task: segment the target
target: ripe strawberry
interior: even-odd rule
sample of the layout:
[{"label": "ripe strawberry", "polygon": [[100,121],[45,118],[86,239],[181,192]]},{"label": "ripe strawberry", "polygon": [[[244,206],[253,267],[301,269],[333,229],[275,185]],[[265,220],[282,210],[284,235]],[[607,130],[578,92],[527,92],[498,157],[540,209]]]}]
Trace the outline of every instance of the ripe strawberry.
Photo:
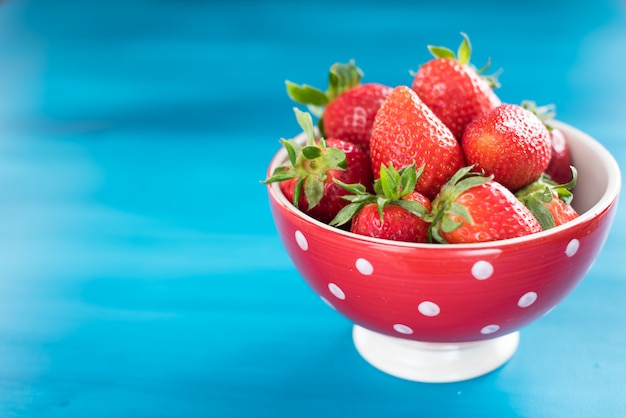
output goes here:
[{"label": "ripe strawberry", "polygon": [[371,129],[376,113],[393,88],[377,83],[371,83],[361,84],[363,72],[351,61],[347,64],[337,63],[331,66],[329,74],[329,89],[325,92],[307,85],[299,86],[287,80],[287,94],[296,102],[307,105],[317,116],[321,117],[319,126],[323,136],[346,140],[362,147],[369,152],[369,144]]},{"label": "ripe strawberry", "polygon": [[397,171],[391,163],[388,168],[384,166],[380,168],[381,177],[374,184],[376,195],[368,193],[362,185],[356,184],[347,184],[334,180],[352,194],[343,197],[351,203],[342,209],[330,225],[340,226],[352,220],[350,231],[358,234],[397,241],[422,242],[428,242],[429,222],[425,220],[431,210],[431,201],[420,193],[414,191],[416,181],[423,171],[422,167],[417,173],[414,164]]},{"label": "ripe strawberry", "polygon": [[369,148],[372,126],[377,112],[386,98],[392,91],[392,87],[376,83],[369,83],[360,85],[346,91],[329,103],[324,112],[323,121],[323,129],[327,135],[351,141],[369,152]]},{"label": "ripe strawberry", "polygon": [[558,184],[546,175],[542,175],[538,180],[525,187],[516,193],[516,197],[530,210],[537,219],[544,230],[558,226],[576,218],[579,216],[575,209],[570,205],[573,197],[571,190],[575,185],[577,178],[577,172],[575,168],[571,166],[570,176],[572,180],[565,184]]},{"label": "ripe strawberry", "polygon": [[470,64],[471,50],[469,39],[466,34],[462,33],[463,39],[456,55],[453,51],[444,47],[427,46],[431,53],[435,58],[423,64],[415,74],[412,83],[412,88],[452,132],[459,142],[467,125],[476,117],[489,111],[502,103],[492,89],[499,86],[496,76],[484,76],[480,75],[489,68],[489,64],[483,69],[478,71]]},{"label": "ripe strawberry", "polygon": [[530,211],[506,188],[494,180],[492,176],[486,176],[471,172],[472,165],[461,169],[443,186],[441,192],[432,203],[433,219],[430,230],[432,238],[436,241],[442,243],[464,243],[485,242],[506,239],[528,235],[542,230],[540,224]]},{"label": "ripe strawberry", "polygon": [[379,177],[380,167],[392,164],[398,168],[413,164],[419,167],[424,166],[424,171],[417,181],[416,190],[430,199],[434,198],[443,184],[460,168],[464,165],[463,155],[459,144],[452,133],[422,101],[415,92],[406,86],[397,86],[391,93],[378,112],[373,125],[370,146],[370,152],[375,178]]},{"label": "ripe strawberry", "polygon": [[306,134],[307,140],[306,145],[302,146],[294,140],[281,140],[288,152],[290,164],[276,168],[272,175],[262,183],[280,182],[280,187],[285,196],[297,207],[312,217],[326,223],[333,219],[342,208],[349,203],[340,197],[348,193],[345,189],[334,182],[334,178],[349,183],[360,183],[371,189],[373,180],[369,157],[362,149],[347,141],[332,139],[316,141],[311,115],[294,108],[298,122]]},{"label": "ripe strawberry", "polygon": [[572,166],[572,162],[567,141],[564,134],[560,129],[552,127],[549,131],[550,135],[552,152],[550,161],[545,171],[548,176],[557,183],[569,183],[572,179],[572,174],[570,168]]},{"label": "ripe strawberry", "polygon": [[488,175],[493,174],[495,180],[514,192],[538,179],[548,166],[551,156],[551,145],[550,134],[542,122],[536,115],[520,106],[513,104],[503,104],[487,113],[476,118],[468,125],[463,135],[461,144],[466,161],[470,165],[476,165],[477,169],[482,170]]},{"label": "ripe strawberry", "polygon": [[382,219],[375,203],[371,203],[364,206],[354,218],[350,231],[357,234],[396,241],[415,242],[425,243],[428,242],[428,228],[429,224],[419,217],[407,211],[399,205],[389,205],[384,208]]},{"label": "ripe strawberry", "polygon": [[555,183],[560,184],[569,183],[572,179],[572,172],[570,168],[572,162],[568,145],[563,132],[559,129],[555,127],[551,123],[556,114],[554,105],[537,106],[533,101],[523,101],[521,105],[526,109],[536,114],[542,121],[548,130],[550,134],[552,152],[550,161],[545,171]]}]

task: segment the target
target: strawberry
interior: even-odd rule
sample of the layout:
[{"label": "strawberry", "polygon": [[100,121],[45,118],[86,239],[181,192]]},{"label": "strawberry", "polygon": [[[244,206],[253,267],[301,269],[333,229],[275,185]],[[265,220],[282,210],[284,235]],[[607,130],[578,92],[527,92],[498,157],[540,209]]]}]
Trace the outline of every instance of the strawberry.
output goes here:
[{"label": "strawberry", "polygon": [[551,124],[556,114],[554,105],[551,104],[542,106],[537,106],[533,101],[522,101],[522,107],[536,114],[542,121],[548,130],[550,134],[552,152],[550,161],[545,172],[556,184],[564,184],[569,182],[573,179],[571,169],[572,163],[569,148],[563,132]]},{"label": "strawberry", "polygon": [[485,176],[471,171],[474,166],[467,166],[459,170],[442,188],[441,192],[432,203],[433,220],[431,224],[430,233],[434,240],[441,243],[470,243],[500,240],[523,236],[542,231],[540,224],[527,207],[522,204],[511,191],[499,183],[493,180],[493,176]]},{"label": "strawberry", "polygon": [[548,176],[544,174],[536,181],[525,187],[517,192],[516,196],[534,215],[545,230],[561,225],[580,216],[571,205],[573,197],[571,190],[575,185],[577,178],[577,171],[572,165],[569,177],[573,179],[565,184],[559,184],[555,182]]},{"label": "strawberry", "polygon": [[476,117],[485,113],[502,103],[492,89],[499,86],[496,76],[485,76],[481,75],[489,66],[477,71],[470,63],[471,51],[471,44],[466,34],[462,33],[463,40],[456,54],[448,48],[443,47],[427,46],[434,58],[422,65],[414,75],[411,87],[453,133],[459,142],[467,125]]},{"label": "strawberry", "polygon": [[394,88],[378,112],[373,125],[370,146],[370,152],[375,179],[379,177],[380,167],[392,164],[398,168],[414,164],[419,167],[424,166],[424,171],[417,181],[416,190],[430,199],[434,198],[443,184],[460,168],[464,165],[463,155],[459,144],[452,133],[422,101],[414,91],[407,86],[399,86]]},{"label": "strawberry", "polygon": [[560,129],[552,127],[549,131],[550,135],[552,152],[550,161],[545,171],[548,176],[557,183],[569,183],[572,179],[572,174],[570,168],[572,166],[572,162],[567,141],[564,134]]},{"label": "strawberry", "polygon": [[347,183],[361,183],[366,188],[371,188],[373,181],[369,157],[362,149],[349,142],[330,138],[317,141],[315,134],[311,115],[294,108],[298,122],[306,134],[307,141],[304,147],[292,139],[288,140],[280,139],[288,153],[290,164],[276,168],[272,175],[262,183],[280,182],[280,187],[285,196],[297,207],[312,217],[326,223],[333,219],[337,214],[348,202],[341,197],[349,192],[334,182],[335,178]]},{"label": "strawberry", "polygon": [[431,210],[431,201],[420,193],[414,191],[416,181],[423,171],[423,167],[417,172],[413,164],[398,171],[390,163],[389,167],[380,167],[381,176],[376,181],[374,187],[376,194],[369,194],[361,184],[347,184],[334,180],[352,194],[343,197],[351,203],[342,209],[330,225],[340,226],[352,220],[350,231],[359,234],[379,238],[399,241],[420,242],[428,242],[428,236],[429,222],[425,220]]},{"label": "strawberry", "polygon": [[376,114],[382,103],[391,91],[391,87],[378,83],[369,83],[361,84],[363,72],[351,61],[346,64],[337,63],[331,66],[329,74],[329,87],[325,92],[307,85],[299,86],[287,80],[287,94],[295,101],[299,103],[309,105],[309,109],[314,111],[321,118],[319,125],[322,134],[328,137],[346,140],[362,147],[368,152],[372,125]]},{"label": "strawberry", "polygon": [[424,243],[428,242],[428,223],[398,205],[390,205],[386,206],[381,217],[377,206],[374,202],[364,206],[359,212],[353,221],[350,231],[357,234],[390,240],[412,242],[419,242]]},{"label": "strawberry", "polygon": [[461,144],[466,161],[468,165],[476,165],[477,170],[482,170],[488,175],[494,174],[494,180],[514,192],[538,179],[548,166],[551,156],[551,144],[550,135],[543,123],[536,115],[520,106],[513,104],[502,104],[489,112],[478,117],[469,124],[464,132]]},{"label": "strawberry", "polygon": [[351,141],[369,152],[369,145],[373,123],[377,112],[386,98],[392,91],[392,87],[376,83],[366,83],[346,91],[329,103],[324,112],[323,121],[323,128],[327,135]]}]

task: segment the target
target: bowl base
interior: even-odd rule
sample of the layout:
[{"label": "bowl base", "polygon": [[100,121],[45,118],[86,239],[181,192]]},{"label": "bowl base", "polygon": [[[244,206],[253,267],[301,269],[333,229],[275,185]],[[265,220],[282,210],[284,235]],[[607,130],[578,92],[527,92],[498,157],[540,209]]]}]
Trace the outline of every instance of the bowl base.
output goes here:
[{"label": "bowl base", "polygon": [[353,326],[353,341],[358,352],[365,360],[378,369],[393,376],[417,382],[440,383],[463,381],[486,374],[496,369],[508,361],[516,351],[519,343],[519,331],[491,339],[473,342],[453,343],[442,343],[422,342],[389,336],[369,330],[358,325]]}]

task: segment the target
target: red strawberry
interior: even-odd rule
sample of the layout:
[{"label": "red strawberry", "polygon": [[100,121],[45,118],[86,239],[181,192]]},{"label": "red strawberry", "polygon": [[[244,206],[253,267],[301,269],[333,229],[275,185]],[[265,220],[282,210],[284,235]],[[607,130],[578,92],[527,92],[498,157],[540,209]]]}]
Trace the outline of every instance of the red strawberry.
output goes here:
[{"label": "red strawberry", "polygon": [[287,80],[287,91],[289,96],[298,103],[309,105],[309,109],[320,117],[320,128],[324,136],[350,141],[368,151],[372,125],[377,111],[391,91],[391,87],[377,83],[361,84],[362,72],[351,60],[348,64],[337,63],[332,66],[329,73],[329,89],[325,92],[307,85],[299,86]]},{"label": "red strawberry", "polygon": [[369,152],[369,148],[372,126],[377,112],[386,98],[392,91],[391,87],[376,83],[362,84],[344,92],[329,103],[324,112],[323,119],[323,128],[326,135],[351,141]]},{"label": "red strawberry", "polygon": [[558,226],[576,218],[579,216],[575,209],[571,205],[573,195],[570,190],[575,186],[577,178],[577,171],[572,165],[569,177],[573,179],[565,184],[558,184],[545,175],[541,176],[538,180],[525,187],[516,193],[516,197],[530,210],[537,219],[544,230]]},{"label": "red strawberry", "polygon": [[450,181],[443,186],[440,195],[432,202],[434,218],[431,225],[431,236],[437,241],[443,243],[464,243],[485,242],[506,239],[528,235],[542,230],[540,224],[530,211],[505,187],[493,180],[492,176],[487,177],[476,173],[471,173],[472,166],[461,168]]},{"label": "red strawberry", "polygon": [[487,112],[502,103],[492,89],[499,86],[495,76],[486,77],[479,75],[488,69],[488,65],[478,72],[470,63],[471,47],[468,36],[462,32],[463,40],[458,50],[457,55],[449,49],[442,47],[427,46],[435,58],[423,64],[415,74],[412,84],[412,88],[452,132],[459,142],[467,125],[476,117]]},{"label": "red strawberry", "polygon": [[307,142],[305,146],[301,146],[294,140],[281,140],[287,150],[290,160],[290,165],[278,167],[264,183],[280,182],[280,188],[287,198],[297,207],[312,217],[326,223],[333,219],[337,214],[348,202],[341,197],[349,192],[334,182],[334,178],[347,183],[362,183],[365,188],[370,187],[373,181],[369,157],[362,149],[347,141],[331,139],[316,141],[311,115],[294,108],[298,122],[306,134]]},{"label": "red strawberry", "polygon": [[567,141],[563,133],[560,129],[552,127],[550,133],[552,152],[549,164],[545,171],[546,174],[557,183],[566,183],[572,180],[572,175],[571,170],[572,162]]},{"label": "red strawberry", "polygon": [[397,86],[392,92],[377,113],[372,130],[370,149],[374,177],[378,178],[381,165],[386,166],[391,163],[398,168],[414,164],[419,167],[424,166],[424,171],[417,181],[416,190],[430,199],[434,198],[443,184],[460,168],[464,165],[463,155],[459,144],[452,133],[422,101],[415,92],[406,86]]},{"label": "red strawberry", "polygon": [[364,206],[354,218],[350,231],[362,235],[398,241],[415,242],[428,242],[428,223],[397,205],[387,205],[383,211],[383,217],[381,218],[376,203],[371,203]]},{"label": "red strawberry", "polygon": [[551,123],[556,114],[554,105],[551,104],[542,106],[537,106],[533,101],[524,101],[521,105],[526,109],[536,114],[542,121],[550,133],[551,145],[552,150],[549,164],[545,171],[555,183],[560,184],[569,183],[572,179],[572,171],[570,167],[572,163],[567,141],[563,133],[560,129],[554,127]]},{"label": "red strawberry", "polygon": [[352,202],[343,209],[329,225],[339,226],[352,220],[350,231],[358,234],[397,241],[424,242],[428,241],[429,222],[425,220],[428,216],[431,208],[431,201],[420,193],[414,191],[416,181],[423,171],[416,172],[414,164],[398,171],[390,164],[388,168],[383,166],[380,170],[381,175],[374,185],[376,195],[369,194],[362,185],[354,184],[347,184],[334,180],[353,194],[343,198]]},{"label": "red strawberry", "polygon": [[466,128],[461,143],[466,162],[489,175],[493,174],[495,180],[514,192],[538,179],[548,166],[551,156],[551,145],[550,134],[542,122],[536,115],[520,106],[513,104],[504,104],[475,119]]}]

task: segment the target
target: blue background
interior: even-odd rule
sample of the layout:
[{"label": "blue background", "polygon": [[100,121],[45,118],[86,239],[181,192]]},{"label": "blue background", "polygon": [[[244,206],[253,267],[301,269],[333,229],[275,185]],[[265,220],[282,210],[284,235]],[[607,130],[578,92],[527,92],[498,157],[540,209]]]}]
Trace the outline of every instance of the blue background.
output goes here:
[{"label": "blue background", "polygon": [[429,58],[426,44],[458,46],[462,30],[470,35],[474,49],[473,61],[479,68],[491,56],[493,69],[502,68],[500,98],[517,104],[524,99],[557,104],[558,118],[595,136],[626,167],[626,3],[615,0],[502,2],[308,1],[210,1],[188,0],[36,1],[0,0],[0,417],[420,417],[626,417],[626,274],[623,264],[626,249],[623,199],[606,246],[584,281],[554,311],[522,330],[520,347],[511,361],[501,369],[471,381],[448,384],[421,384],[394,378],[374,369],[357,354],[351,341],[351,324],[322,302],[304,283],[286,255],[272,223],[265,188],[259,183],[282,138],[299,133],[284,86],[285,79],[326,88],[328,66],[354,58],[365,73],[364,81],[409,85],[412,71]]}]

